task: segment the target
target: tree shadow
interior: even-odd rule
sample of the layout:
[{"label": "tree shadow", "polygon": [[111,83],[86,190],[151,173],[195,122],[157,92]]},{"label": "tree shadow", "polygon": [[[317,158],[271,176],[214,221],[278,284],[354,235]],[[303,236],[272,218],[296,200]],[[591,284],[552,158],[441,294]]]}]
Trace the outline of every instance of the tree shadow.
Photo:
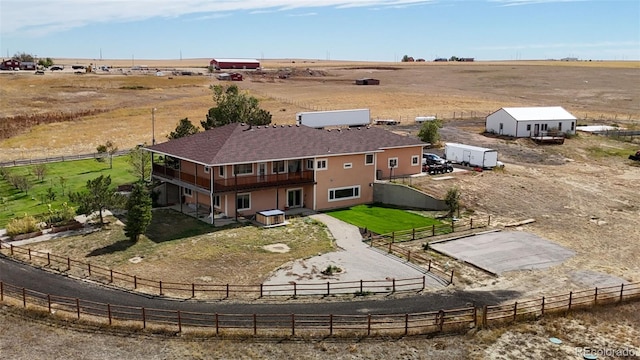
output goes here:
[{"label": "tree shadow", "polygon": [[106,246],[101,248],[96,249],[87,254],[86,257],[101,256],[101,255],[112,254],[118,252],[126,250],[137,243],[126,238],[126,240],[121,240],[115,243]]},{"label": "tree shadow", "polygon": [[168,241],[177,240],[219,231],[236,227],[245,226],[241,224],[232,224],[225,226],[217,227],[190,216],[181,213],[173,209],[157,209],[153,211],[152,220],[145,233],[146,237],[155,243],[160,243]]}]

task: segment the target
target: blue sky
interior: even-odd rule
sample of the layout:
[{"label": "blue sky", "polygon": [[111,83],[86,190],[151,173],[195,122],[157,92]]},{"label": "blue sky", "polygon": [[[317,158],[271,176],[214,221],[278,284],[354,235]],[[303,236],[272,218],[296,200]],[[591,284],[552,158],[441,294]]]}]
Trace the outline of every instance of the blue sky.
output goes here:
[{"label": "blue sky", "polygon": [[40,57],[110,59],[245,58],[268,59],[281,58],[381,61],[399,61],[405,55],[431,60],[437,57],[473,57],[479,60],[518,60],[574,57],[585,60],[640,60],[640,1],[635,0],[369,0],[35,0],[0,0],[0,50],[3,58],[22,51]]}]

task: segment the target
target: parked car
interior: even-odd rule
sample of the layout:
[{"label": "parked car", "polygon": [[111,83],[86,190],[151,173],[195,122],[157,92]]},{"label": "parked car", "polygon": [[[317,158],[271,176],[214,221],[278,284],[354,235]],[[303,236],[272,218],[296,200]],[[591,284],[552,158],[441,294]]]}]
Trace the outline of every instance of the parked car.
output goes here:
[{"label": "parked car", "polygon": [[76,70],[80,70],[85,69],[85,66],[83,65],[72,65],[72,69]]},{"label": "parked car", "polygon": [[39,75],[43,75],[46,73],[42,70],[38,70],[34,72],[36,73],[34,74]]},{"label": "parked car", "polygon": [[58,65],[54,65],[49,68],[51,71],[55,71],[59,70],[60,71],[64,69],[64,66]]},{"label": "parked car", "polygon": [[423,153],[423,162],[422,160],[423,165],[426,165],[437,164],[441,165],[446,163],[446,160],[433,153]]}]

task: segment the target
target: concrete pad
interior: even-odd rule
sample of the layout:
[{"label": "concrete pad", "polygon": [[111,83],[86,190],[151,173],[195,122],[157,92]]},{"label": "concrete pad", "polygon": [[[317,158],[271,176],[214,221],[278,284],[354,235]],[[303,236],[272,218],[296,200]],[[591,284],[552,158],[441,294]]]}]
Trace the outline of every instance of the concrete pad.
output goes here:
[{"label": "concrete pad", "polygon": [[561,263],[575,254],[575,252],[533,234],[525,232],[496,232],[487,233],[431,245],[430,247],[437,251],[454,258],[459,259],[497,275],[508,271],[538,269],[547,268]]}]

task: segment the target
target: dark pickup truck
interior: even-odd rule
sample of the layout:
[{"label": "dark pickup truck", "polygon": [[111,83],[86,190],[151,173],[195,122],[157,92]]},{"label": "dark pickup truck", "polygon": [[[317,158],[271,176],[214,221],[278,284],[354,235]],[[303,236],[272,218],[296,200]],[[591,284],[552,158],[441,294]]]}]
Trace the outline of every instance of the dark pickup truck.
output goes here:
[{"label": "dark pickup truck", "polygon": [[629,159],[631,160],[640,161],[640,150],[639,150],[634,154],[636,155],[629,155]]}]

